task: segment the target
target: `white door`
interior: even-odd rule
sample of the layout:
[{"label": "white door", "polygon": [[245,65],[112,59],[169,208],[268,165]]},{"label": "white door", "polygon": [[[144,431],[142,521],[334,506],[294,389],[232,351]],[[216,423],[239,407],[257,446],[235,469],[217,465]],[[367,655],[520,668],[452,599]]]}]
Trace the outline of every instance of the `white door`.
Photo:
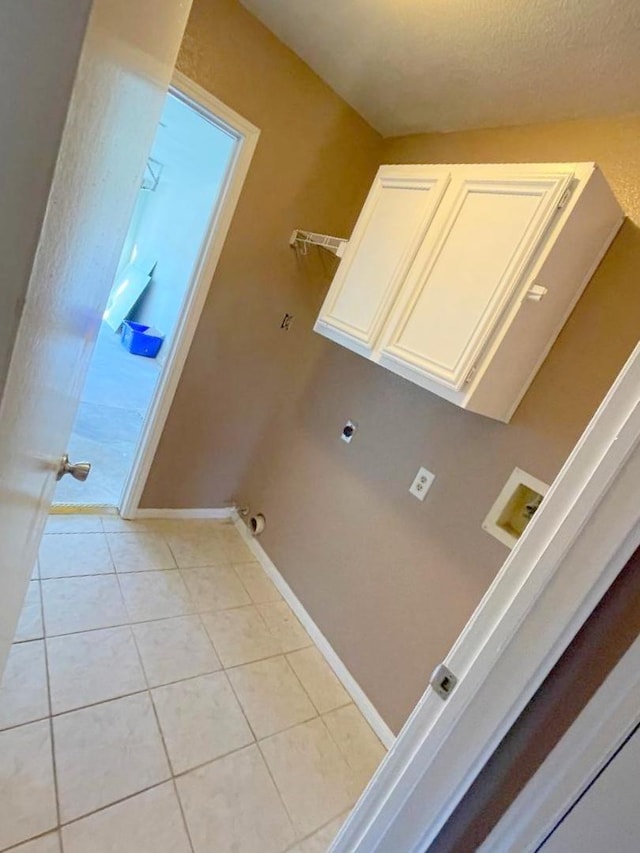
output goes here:
[{"label": "white door", "polygon": [[564,817],[547,839],[538,849],[546,853],[602,853],[609,850],[618,853],[636,853],[640,848],[640,732],[636,731]]},{"label": "white door", "polygon": [[394,362],[400,362],[454,390],[460,390],[498,325],[503,313],[516,293],[531,259],[541,242],[572,176],[571,172],[526,177],[518,176],[496,179],[475,174],[472,166],[464,175],[453,180],[423,247],[417,257],[389,326],[392,331],[383,348],[382,363],[392,367]]},{"label": "white door", "polygon": [[[4,666],[53,494],[60,457],[64,454],[101,315],[112,281],[148,153],[151,146],[191,4],[190,0],[94,0],[71,98],[46,211],[0,408],[0,673]],[[2,161],[1,169],[11,169],[11,162]]]},{"label": "white door", "polygon": [[447,167],[382,166],[377,174],[320,314],[316,330],[364,355],[370,356],[393,303],[421,244],[448,183],[449,173]]}]

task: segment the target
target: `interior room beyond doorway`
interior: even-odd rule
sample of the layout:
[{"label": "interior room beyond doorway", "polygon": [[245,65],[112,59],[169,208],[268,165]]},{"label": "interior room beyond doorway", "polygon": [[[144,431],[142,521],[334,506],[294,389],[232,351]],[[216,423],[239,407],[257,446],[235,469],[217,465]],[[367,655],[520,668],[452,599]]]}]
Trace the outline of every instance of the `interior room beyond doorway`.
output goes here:
[{"label": "interior room beyond doorway", "polygon": [[[54,502],[58,505],[92,505],[119,507],[123,490],[138,457],[141,433],[156,391],[164,378],[166,360],[173,344],[178,322],[214,218],[238,140],[235,135],[177,93],[169,93],[166,100],[101,326],[68,448],[70,460],[91,462],[92,470],[86,483],[66,477],[57,486]],[[144,333],[131,323],[147,329]]]}]

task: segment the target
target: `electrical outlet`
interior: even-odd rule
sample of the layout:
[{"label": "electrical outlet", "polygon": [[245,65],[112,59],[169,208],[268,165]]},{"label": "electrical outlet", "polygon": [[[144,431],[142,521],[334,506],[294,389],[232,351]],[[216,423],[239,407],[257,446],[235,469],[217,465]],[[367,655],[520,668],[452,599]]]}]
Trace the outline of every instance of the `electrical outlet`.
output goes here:
[{"label": "electrical outlet", "polygon": [[421,501],[423,501],[435,479],[435,475],[422,466],[418,471],[410,487],[409,492],[415,497]]}]

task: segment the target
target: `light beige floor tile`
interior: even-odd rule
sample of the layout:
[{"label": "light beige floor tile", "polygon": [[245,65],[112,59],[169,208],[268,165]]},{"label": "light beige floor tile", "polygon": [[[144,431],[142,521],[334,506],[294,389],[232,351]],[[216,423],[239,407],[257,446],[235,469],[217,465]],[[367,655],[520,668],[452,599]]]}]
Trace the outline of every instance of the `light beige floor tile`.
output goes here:
[{"label": "light beige floor tile", "polygon": [[282,650],[279,641],[268,629],[255,606],[250,606],[231,610],[204,613],[201,618],[219,656],[225,667],[240,665],[279,654]]},{"label": "light beige floor tile", "polygon": [[123,624],[129,622],[116,575],[45,580],[41,582],[42,590],[45,628],[47,636],[90,630]]},{"label": "light beige floor tile", "polygon": [[323,713],[345,705],[351,703],[351,698],[333,672],[318,649],[315,646],[288,654],[287,658],[319,712]]},{"label": "light beige floor tile", "polygon": [[149,686],[154,687],[175,681],[216,671],[223,667],[199,618],[195,615],[141,623],[132,626]]},{"label": "light beige floor tile", "polygon": [[49,711],[44,641],[39,640],[26,643],[14,644],[11,649],[0,685],[0,730],[48,717]]},{"label": "light beige floor tile", "polygon": [[70,821],[169,778],[170,772],[150,699],[146,693],[119,699],[53,718],[55,754],[61,817],[62,822]]},{"label": "light beige floor tile", "polygon": [[45,535],[42,540],[39,553],[40,578],[54,578],[111,573],[115,571],[104,533],[62,533]]},{"label": "light beige floor tile", "polygon": [[350,807],[356,799],[357,783],[353,772],[331,738],[321,719],[315,719],[275,735],[261,742],[260,747],[289,813],[298,831],[303,835],[310,834]]},{"label": "light beige floor tile", "polygon": [[50,729],[49,721],[44,720],[0,733],[0,820],[0,850],[56,828],[57,820]]},{"label": "light beige floor tile", "polygon": [[173,571],[138,573],[119,575],[120,582],[127,609],[132,621],[145,621],[193,613],[194,607],[185,584],[179,572]]},{"label": "light beige floor tile", "polygon": [[164,531],[165,538],[169,545],[177,563],[180,568],[188,568],[214,565],[227,562],[226,554],[219,537],[218,529],[208,524],[191,523],[178,528],[168,529]]},{"label": "light beige floor tile", "polygon": [[11,849],[11,853],[60,853],[61,850],[59,834],[57,832],[48,834],[39,838]]},{"label": "light beige floor tile", "polygon": [[45,529],[45,534],[56,533],[99,533],[103,532],[103,528],[100,515],[94,514],[64,514],[53,514],[48,517]]},{"label": "light beige floor tile", "polygon": [[317,716],[316,711],[293,671],[283,656],[253,663],[228,671],[228,676],[250,724],[257,738],[262,738]]},{"label": "light beige floor tile", "polygon": [[126,695],[147,688],[130,627],[124,626],[50,638],[47,642],[52,710],[55,714]]},{"label": "light beige floor tile", "polygon": [[117,572],[133,572],[174,569],[176,565],[169,547],[159,534],[151,532],[139,532],[111,533],[107,534],[107,539],[115,567]]},{"label": "light beige floor tile", "polygon": [[228,559],[234,563],[247,563],[255,560],[255,556],[233,525],[228,525],[220,530],[220,540]]},{"label": "light beige floor tile", "polygon": [[154,689],[152,693],[154,702],[174,773],[180,773],[251,743],[253,736],[224,673],[214,673]]},{"label": "light beige floor tile", "polygon": [[330,846],[336,837],[343,824],[348,816],[347,812],[328,824],[308,838],[302,841],[288,852],[291,853],[327,853]]},{"label": "light beige floor tile", "polygon": [[40,586],[39,582],[32,580],[29,584],[15,636],[14,642],[23,642],[37,639],[41,639],[44,635],[41,601]]},{"label": "light beige floor tile", "polygon": [[195,606],[199,612],[232,608],[250,604],[251,600],[248,594],[233,568],[229,565],[218,564],[218,566],[189,569],[180,571],[188,588]]},{"label": "light beige floor tile", "polygon": [[239,853],[282,853],[295,839],[293,829],[258,749],[253,746],[225,757],[177,779],[178,790],[193,843],[195,853],[211,853],[215,851],[235,851]]},{"label": "light beige floor tile", "polygon": [[283,652],[289,652],[312,645],[312,641],[286,602],[280,602],[258,605],[259,611],[272,633],[278,638]]},{"label": "light beige floor tile", "polygon": [[364,718],[362,713],[352,704],[342,708],[338,709],[324,715],[323,719],[331,735],[349,764],[357,775],[361,790],[365,787],[386,753],[385,749]]},{"label": "light beige floor tile", "polygon": [[241,579],[251,598],[254,603],[267,603],[281,600],[281,595],[271,580],[258,562],[250,562],[248,563],[237,563],[234,567]]},{"label": "light beige floor tile", "polygon": [[176,793],[172,783],[166,783],[66,826],[62,831],[65,853],[190,853],[190,847]]},{"label": "light beige floor tile", "polygon": [[130,520],[124,519],[117,515],[106,515],[101,517],[102,528],[106,533],[117,532],[160,532],[166,524],[166,520],[160,519],[140,519]]}]

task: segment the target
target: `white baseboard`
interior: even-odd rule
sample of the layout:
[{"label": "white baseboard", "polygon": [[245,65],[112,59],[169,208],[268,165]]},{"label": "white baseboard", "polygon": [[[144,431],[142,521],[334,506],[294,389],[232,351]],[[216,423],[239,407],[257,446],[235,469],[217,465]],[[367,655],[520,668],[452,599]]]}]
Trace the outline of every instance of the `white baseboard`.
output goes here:
[{"label": "white baseboard", "polygon": [[316,624],[256,538],[252,536],[245,524],[235,511],[230,514],[240,534],[299,620],[315,643],[329,665],[367,721],[388,750],[394,743],[397,738],[384,721],[362,689]]},{"label": "white baseboard", "polygon": [[139,508],[135,514],[135,518],[140,519],[152,519],[156,518],[177,519],[216,519],[221,520],[234,518],[235,512],[234,507],[224,507],[222,508],[198,509],[155,509]]}]

